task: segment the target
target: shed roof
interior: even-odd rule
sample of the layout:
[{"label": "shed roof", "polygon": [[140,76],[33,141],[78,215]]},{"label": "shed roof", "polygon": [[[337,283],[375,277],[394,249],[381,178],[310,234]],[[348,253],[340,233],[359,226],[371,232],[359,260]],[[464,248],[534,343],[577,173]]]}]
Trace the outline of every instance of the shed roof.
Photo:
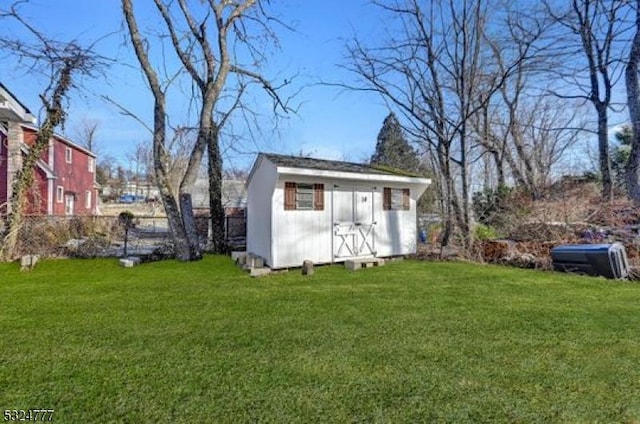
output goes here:
[{"label": "shed roof", "polygon": [[318,159],[307,157],[282,155],[266,153],[259,154],[274,164],[281,167],[319,170],[327,171],[344,172],[363,174],[368,174],[387,175],[409,177],[420,177],[420,176],[404,171],[389,167],[349,162],[330,160]]}]

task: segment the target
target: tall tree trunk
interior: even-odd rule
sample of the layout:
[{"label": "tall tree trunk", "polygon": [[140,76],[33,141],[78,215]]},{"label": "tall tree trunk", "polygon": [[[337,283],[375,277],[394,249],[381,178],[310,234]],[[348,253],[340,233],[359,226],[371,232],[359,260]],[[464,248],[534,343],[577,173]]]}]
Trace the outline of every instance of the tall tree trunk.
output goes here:
[{"label": "tall tree trunk", "polygon": [[613,199],[613,186],[611,172],[611,162],[609,156],[608,129],[608,113],[606,105],[602,104],[597,104],[596,108],[598,116],[598,138],[599,164],[602,181],[602,199],[607,202],[612,201]]},{"label": "tall tree trunk", "polygon": [[182,222],[184,226],[186,239],[187,238],[190,250],[189,260],[198,260],[202,259],[202,250],[200,246],[200,237],[198,233],[192,206],[192,197],[190,193],[187,192],[179,194],[180,209],[182,216]]},{"label": "tall tree trunk", "polygon": [[[522,165],[522,169],[514,173],[516,179],[521,179],[522,184],[527,188],[533,200],[540,198],[539,188],[535,185],[535,171],[531,159],[526,151],[524,137],[520,125],[514,117],[510,122],[510,131],[515,149],[518,158],[518,162]],[[518,163],[514,163],[514,167],[518,168]],[[511,113],[515,116],[515,108]]]},{"label": "tall tree trunk", "polygon": [[627,191],[629,198],[633,200],[636,205],[640,205],[640,91],[638,75],[638,64],[640,61],[640,0],[636,0],[636,32],[633,39],[628,63],[626,69],[626,80],[627,100],[633,131],[633,137],[631,141],[631,150],[629,159],[626,168],[626,179]]},{"label": "tall tree trunk", "polygon": [[470,202],[468,168],[466,130],[466,121],[463,121],[461,128],[461,164],[462,200],[461,214],[459,223],[464,239],[465,248],[470,249],[473,242],[473,233],[471,230]]},{"label": "tall tree trunk", "polygon": [[180,185],[179,192],[183,224],[185,228],[185,232],[191,249],[192,259],[202,259],[202,250],[200,246],[200,239],[196,225],[192,207],[192,198],[191,193],[197,179],[200,167],[204,153],[208,148],[215,126],[212,119],[214,106],[215,105],[214,96],[211,90],[212,85],[206,83],[201,91],[203,96],[203,104],[200,111],[198,135],[190,156],[186,171]]},{"label": "tall tree trunk", "polygon": [[453,192],[448,160],[448,151],[444,144],[440,144],[437,151],[438,163],[438,169],[440,176],[442,191],[443,204],[445,213],[444,220],[444,226],[441,239],[441,247],[448,246],[452,234],[453,226],[453,216],[451,204],[452,190]]},{"label": "tall tree trunk", "polygon": [[448,144],[444,143],[438,147],[438,155],[439,169],[441,176],[444,191],[443,195],[445,199],[445,219],[443,232],[441,242],[442,247],[450,245],[451,239],[454,235],[461,235],[455,230],[460,230],[463,236],[467,236],[466,230],[469,230],[464,226],[463,213],[456,191],[454,178],[452,172],[452,162],[450,149]]},{"label": "tall tree trunk", "polygon": [[165,144],[166,129],[165,124],[165,98],[162,92],[155,93],[153,150],[154,156],[154,169],[160,195],[167,217],[170,231],[174,244],[176,259],[183,261],[187,261],[191,260],[191,245],[186,233],[179,206],[172,191],[169,174],[166,168],[168,160]]},{"label": "tall tree trunk", "polygon": [[[602,199],[607,202],[613,199],[613,187],[611,173],[611,164],[609,158],[608,133],[608,122],[607,115],[611,100],[614,79],[611,74],[615,68],[616,58],[612,57],[612,46],[623,41],[620,37],[624,32],[614,24],[625,19],[619,15],[626,8],[625,1],[599,0],[573,0],[570,4],[571,13],[553,17],[573,33],[579,36],[583,53],[586,60],[589,79],[589,85],[580,88],[590,93],[584,98],[594,104],[598,117],[598,136],[599,168],[602,180]],[[570,80],[575,82],[580,80],[574,75],[570,75]]]},{"label": "tall tree trunk", "polygon": [[176,258],[183,261],[192,260],[192,246],[186,232],[179,207],[173,192],[167,167],[168,162],[168,155],[166,147],[166,115],[165,111],[166,99],[157,74],[150,63],[146,44],[139,31],[133,10],[132,0],[122,0],[122,8],[136,55],[152,91],[154,98],[154,118],[153,141],[154,170],[160,194],[167,216],[169,227],[174,244]]},{"label": "tall tree trunk", "polygon": [[491,153],[494,160],[495,165],[497,174],[497,186],[499,187],[506,186],[506,181],[504,167],[504,161],[501,157],[498,151],[492,151]]},{"label": "tall tree trunk", "polygon": [[228,249],[225,237],[225,214],[222,202],[222,171],[223,163],[219,147],[218,132],[215,126],[213,126],[207,143],[209,188],[210,212],[211,235],[212,251],[215,253],[226,253]]}]

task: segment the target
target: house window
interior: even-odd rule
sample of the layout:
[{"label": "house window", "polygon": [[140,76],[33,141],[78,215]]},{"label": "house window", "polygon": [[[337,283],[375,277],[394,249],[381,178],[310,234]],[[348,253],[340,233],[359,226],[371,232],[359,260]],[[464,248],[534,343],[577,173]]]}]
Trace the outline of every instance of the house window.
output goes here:
[{"label": "house window", "polygon": [[75,194],[73,193],[68,193],[64,195],[65,203],[65,215],[70,216],[74,215],[75,211]]},{"label": "house window", "polygon": [[62,203],[64,199],[64,188],[61,186],[57,186],[56,193],[56,202],[58,203]]},{"label": "house window", "polygon": [[400,189],[385,187],[383,190],[383,210],[410,210],[410,191],[408,188]]},{"label": "house window", "polygon": [[296,182],[285,182],[285,193],[284,210],[324,210],[324,185],[322,184],[294,183]]},{"label": "house window", "polygon": [[65,159],[66,163],[72,163],[72,150],[70,147],[66,147],[65,154]]},{"label": "house window", "polygon": [[85,194],[85,208],[87,209],[91,209],[92,205],[92,192],[88,190],[87,190]]},{"label": "house window", "polygon": [[88,160],[88,171],[91,173],[93,173],[95,169],[95,158],[91,157],[89,157]]}]

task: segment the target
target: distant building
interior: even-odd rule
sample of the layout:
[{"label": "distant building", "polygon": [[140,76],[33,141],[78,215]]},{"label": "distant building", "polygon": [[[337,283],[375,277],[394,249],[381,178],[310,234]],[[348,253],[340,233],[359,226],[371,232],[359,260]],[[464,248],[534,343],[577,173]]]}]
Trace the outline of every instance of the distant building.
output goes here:
[{"label": "distant building", "polygon": [[100,189],[100,194],[104,199],[116,201],[122,196],[129,196],[133,197],[138,201],[160,200],[159,188],[154,183],[143,181],[119,181],[116,179],[109,179]]},{"label": "distant building", "polygon": [[[97,214],[97,186],[95,178],[96,155],[62,136],[54,135],[36,165],[34,185],[28,194],[27,214],[58,216],[89,215]],[[21,169],[23,157],[35,142],[38,130],[35,117],[5,86],[0,83],[0,216],[11,211],[10,197],[16,173]]]},{"label": "distant building", "polygon": [[[245,181],[239,180],[222,180],[222,203],[226,216],[233,216],[244,215],[247,203],[247,194],[245,186]],[[209,210],[209,181],[207,176],[201,177],[197,179],[193,190],[192,199],[192,205],[195,210]]]}]

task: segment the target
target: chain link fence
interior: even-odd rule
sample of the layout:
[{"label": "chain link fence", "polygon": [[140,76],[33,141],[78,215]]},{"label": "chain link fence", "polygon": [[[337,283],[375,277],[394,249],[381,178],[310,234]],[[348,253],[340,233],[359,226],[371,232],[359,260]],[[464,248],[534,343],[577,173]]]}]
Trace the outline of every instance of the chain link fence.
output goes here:
[{"label": "chain link fence", "polygon": [[246,249],[246,217],[243,215],[229,215],[225,217],[225,238],[231,250],[238,251]]},{"label": "chain link fence", "polygon": [[[16,256],[31,255],[38,255],[42,257],[125,257],[125,228],[116,216],[89,216],[55,217],[38,215],[25,217],[24,223],[19,232]],[[172,256],[173,252],[167,217],[158,216],[134,216],[133,225],[127,235],[127,255],[136,255],[143,256],[158,255],[162,257]],[[244,216],[228,216],[225,220],[225,233],[228,243],[236,250],[244,248],[246,237],[246,222]],[[197,215],[195,219],[202,246],[206,250],[208,245],[210,220],[208,215]]]},{"label": "chain link fence", "polygon": [[[65,217],[27,216],[19,232],[16,255],[20,256],[29,254],[44,257],[119,257],[124,255],[124,241],[125,231],[117,216],[83,216]],[[141,253],[148,254],[160,246],[169,244],[170,240],[166,218],[150,217],[134,217],[133,226],[128,235],[128,254],[134,254]]]}]

